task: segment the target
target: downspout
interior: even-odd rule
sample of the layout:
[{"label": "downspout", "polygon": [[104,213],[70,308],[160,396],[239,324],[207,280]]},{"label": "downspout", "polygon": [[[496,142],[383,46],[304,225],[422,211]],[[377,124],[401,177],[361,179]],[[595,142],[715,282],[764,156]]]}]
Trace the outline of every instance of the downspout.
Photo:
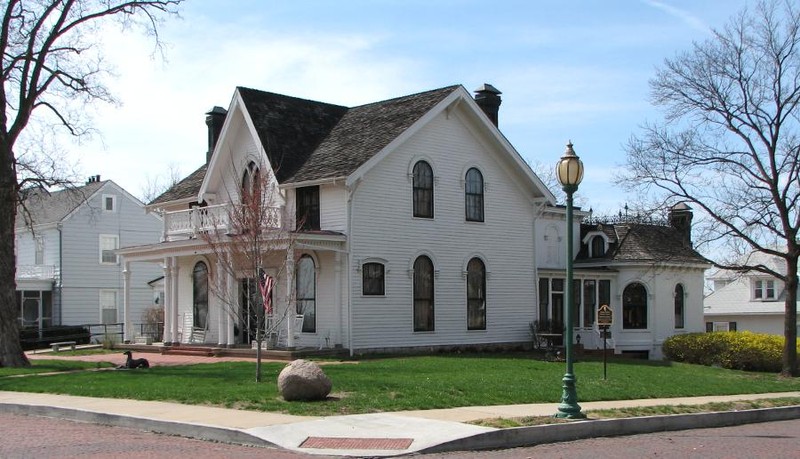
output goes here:
[{"label": "downspout", "polygon": [[353,261],[352,257],[353,235],[353,201],[355,192],[357,189],[361,179],[357,179],[352,186],[349,191],[347,206],[348,214],[347,241],[347,273],[346,278],[347,282],[348,326],[347,324],[348,342],[349,356],[354,357],[353,340],[353,318],[352,283]]},{"label": "downspout", "polygon": [[59,320],[58,325],[63,325],[63,307],[62,309],[63,301],[63,234],[62,230],[63,226],[60,222],[56,225],[59,235],[59,267],[57,287],[58,289],[58,318]]}]

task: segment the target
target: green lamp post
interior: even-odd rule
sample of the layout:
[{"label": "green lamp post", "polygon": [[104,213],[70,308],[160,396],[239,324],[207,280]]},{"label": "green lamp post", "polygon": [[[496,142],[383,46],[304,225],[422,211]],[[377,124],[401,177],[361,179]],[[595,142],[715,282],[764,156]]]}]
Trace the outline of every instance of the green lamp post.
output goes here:
[{"label": "green lamp post", "polygon": [[573,370],[573,317],[572,313],[573,299],[573,197],[583,177],[583,164],[574,151],[571,141],[567,144],[565,152],[556,167],[556,176],[566,194],[566,281],[564,310],[565,324],[564,340],[566,349],[566,372],[562,380],[562,398],[555,417],[560,418],[581,419],[586,417],[577,401],[576,380]]}]

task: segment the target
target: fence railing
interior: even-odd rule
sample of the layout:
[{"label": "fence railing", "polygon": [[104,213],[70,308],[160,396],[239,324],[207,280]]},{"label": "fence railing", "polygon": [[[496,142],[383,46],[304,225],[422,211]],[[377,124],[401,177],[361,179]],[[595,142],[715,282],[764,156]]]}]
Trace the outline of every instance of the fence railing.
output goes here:
[{"label": "fence railing", "polygon": [[[197,207],[185,210],[172,211],[164,213],[164,240],[174,240],[195,237],[200,233],[217,230],[229,230],[231,225],[229,221],[235,210],[231,208],[231,204],[221,204],[202,207]],[[280,227],[282,208],[277,206],[268,208],[265,223],[272,227]]]}]

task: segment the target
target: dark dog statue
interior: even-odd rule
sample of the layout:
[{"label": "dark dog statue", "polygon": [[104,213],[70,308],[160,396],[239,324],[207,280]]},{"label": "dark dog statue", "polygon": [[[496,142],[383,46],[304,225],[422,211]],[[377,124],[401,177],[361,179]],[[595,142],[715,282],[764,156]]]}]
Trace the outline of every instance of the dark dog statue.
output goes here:
[{"label": "dark dog statue", "polygon": [[140,368],[149,368],[149,361],[144,358],[133,359],[131,351],[125,351],[123,354],[127,356],[126,364],[121,368],[133,369]]}]

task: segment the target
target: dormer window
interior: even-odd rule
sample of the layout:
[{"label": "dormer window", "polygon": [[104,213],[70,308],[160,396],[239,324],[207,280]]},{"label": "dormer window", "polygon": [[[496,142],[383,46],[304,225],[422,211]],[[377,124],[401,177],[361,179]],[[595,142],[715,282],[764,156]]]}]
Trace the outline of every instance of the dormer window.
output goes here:
[{"label": "dormer window", "polygon": [[759,300],[772,300],[776,299],[775,280],[755,280],[753,283],[753,295],[754,299]]},{"label": "dormer window", "polygon": [[591,240],[591,258],[599,258],[605,256],[605,240],[600,236],[594,236]]},{"label": "dormer window", "polygon": [[588,255],[591,258],[601,258],[605,256],[608,249],[608,245],[609,243],[606,235],[602,231],[596,230],[588,233],[582,240],[583,244],[587,245]]}]

